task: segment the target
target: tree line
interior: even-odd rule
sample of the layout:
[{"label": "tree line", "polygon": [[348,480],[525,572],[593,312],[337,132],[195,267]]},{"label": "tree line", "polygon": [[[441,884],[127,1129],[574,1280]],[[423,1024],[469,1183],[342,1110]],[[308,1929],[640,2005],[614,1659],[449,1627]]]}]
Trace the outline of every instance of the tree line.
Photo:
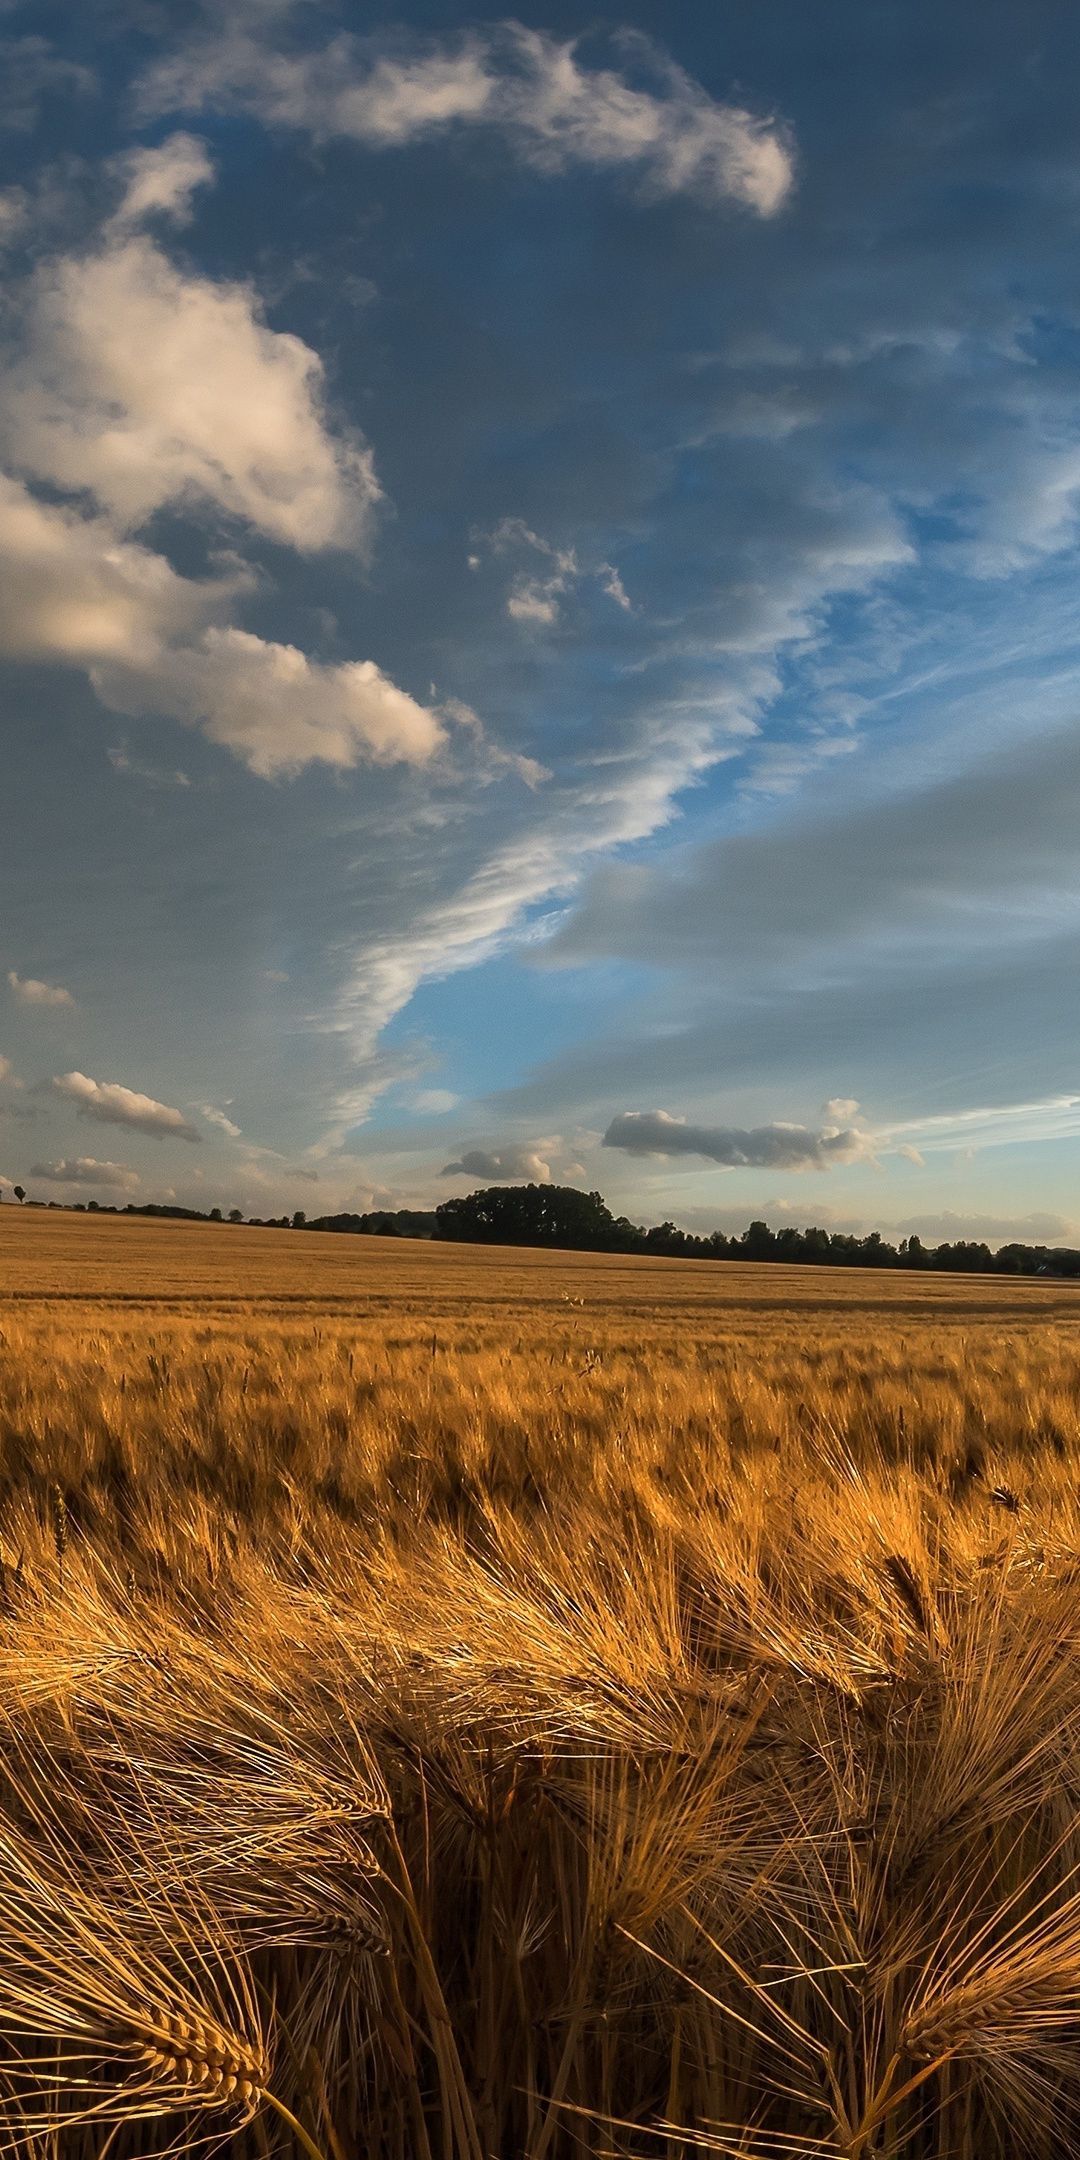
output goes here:
[{"label": "tree line", "polygon": [[[344,1212],[308,1219],[302,1210],[266,1218],[244,1217],[240,1209],[199,1211],[173,1203],[74,1203],[74,1211],[195,1221],[350,1234],[634,1254],[702,1260],[733,1260],[1080,1278],[1080,1250],[1011,1241],[994,1250],[984,1241],[958,1239],[928,1246],[915,1233],[892,1245],[875,1230],[863,1236],[816,1227],[771,1229],[763,1220],[753,1220],[742,1234],[695,1234],[667,1221],[649,1228],[612,1214],[600,1194],[557,1185],[498,1185],[446,1200],[433,1210],[411,1209]],[[14,1187],[15,1197],[31,1206],[63,1207],[66,1203],[27,1200],[22,1187]]]},{"label": "tree line", "polygon": [[763,1221],[755,1219],[741,1235],[695,1234],[666,1221],[649,1229],[612,1214],[600,1194],[557,1185],[496,1186],[444,1201],[436,1210],[437,1236],[456,1241],[544,1246],[688,1258],[1010,1274],[1047,1274],[1080,1277],[1080,1250],[1010,1242],[995,1251],[985,1241],[959,1240],[928,1246],[914,1233],[892,1245],[877,1230],[862,1236],[817,1227],[772,1229]]}]

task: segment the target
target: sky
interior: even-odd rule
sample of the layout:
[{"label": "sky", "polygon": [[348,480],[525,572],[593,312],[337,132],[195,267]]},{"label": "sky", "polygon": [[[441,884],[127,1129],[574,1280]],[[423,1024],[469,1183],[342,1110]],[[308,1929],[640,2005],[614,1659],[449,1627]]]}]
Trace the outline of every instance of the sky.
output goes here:
[{"label": "sky", "polygon": [[586,1185],[633,1219],[740,1230],[752,1218],[940,1236],[1080,1240],[1080,12],[1067,0],[736,0],[632,1],[597,16],[559,0],[502,11],[435,0],[0,1],[0,1195],[289,1212],[428,1205],[484,1183],[531,1178]]}]

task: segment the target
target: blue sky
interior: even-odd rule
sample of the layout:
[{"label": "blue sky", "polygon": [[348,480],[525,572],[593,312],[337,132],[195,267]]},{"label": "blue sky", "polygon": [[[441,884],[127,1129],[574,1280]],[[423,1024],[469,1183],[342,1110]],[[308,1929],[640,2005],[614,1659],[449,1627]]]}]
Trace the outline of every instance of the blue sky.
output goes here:
[{"label": "blue sky", "polygon": [[634,1217],[738,1228],[752,1216],[952,1233],[1080,1238],[1080,1093],[1075,990],[1080,949],[1080,423],[1080,17],[1062,4],[630,6],[596,17],[576,7],[359,6],[312,0],[104,0],[79,8],[0,3],[0,712],[5,774],[0,933],[0,1179],[47,1198],[163,1199],[265,1212],[425,1203],[500,1176],[584,1181]]}]

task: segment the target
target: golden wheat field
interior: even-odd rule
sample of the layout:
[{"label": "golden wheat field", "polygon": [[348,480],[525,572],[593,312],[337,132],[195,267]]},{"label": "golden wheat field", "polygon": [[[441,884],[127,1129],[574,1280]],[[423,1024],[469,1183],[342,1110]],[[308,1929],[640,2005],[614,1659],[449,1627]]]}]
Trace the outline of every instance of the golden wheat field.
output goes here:
[{"label": "golden wheat field", "polygon": [[225,2144],[242,2158],[302,2152],[317,2160],[576,2160],[577,2155],[719,2153],[974,2160],[1080,2152],[1080,1289],[1060,1284],[550,1255],[4,1209],[0,1213],[0,2100],[4,2140],[91,2160]]}]

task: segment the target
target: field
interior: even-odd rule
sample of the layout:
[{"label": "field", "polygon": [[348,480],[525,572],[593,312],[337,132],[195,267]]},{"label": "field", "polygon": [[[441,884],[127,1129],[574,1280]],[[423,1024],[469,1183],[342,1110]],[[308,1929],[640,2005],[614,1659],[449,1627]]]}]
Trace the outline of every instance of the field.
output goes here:
[{"label": "field", "polygon": [[565,2160],[591,2154],[845,2155],[847,2160],[989,2160],[1080,2152],[1080,1288],[1069,1285],[426,1247],[388,1241],[3,1209],[0,1221],[0,2091],[6,2141],[36,2140],[63,2160],[120,2160],[225,2140],[237,2156],[304,2153],[313,2160]]}]

